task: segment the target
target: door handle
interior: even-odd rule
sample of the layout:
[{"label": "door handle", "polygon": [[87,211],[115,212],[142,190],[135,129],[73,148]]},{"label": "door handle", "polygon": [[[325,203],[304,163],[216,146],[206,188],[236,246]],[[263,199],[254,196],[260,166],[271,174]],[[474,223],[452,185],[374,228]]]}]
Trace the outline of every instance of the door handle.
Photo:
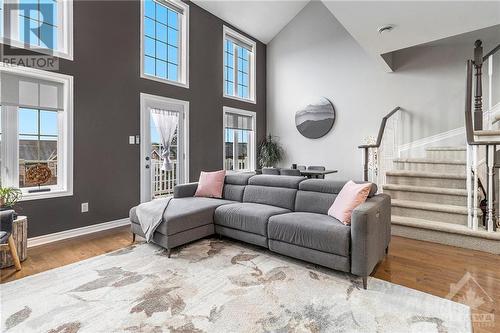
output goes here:
[{"label": "door handle", "polygon": [[145,168],[148,169],[150,168],[150,165],[145,165]]},{"label": "door handle", "polygon": [[144,160],[149,161],[150,159],[150,157],[148,156],[144,158],[146,159]]}]

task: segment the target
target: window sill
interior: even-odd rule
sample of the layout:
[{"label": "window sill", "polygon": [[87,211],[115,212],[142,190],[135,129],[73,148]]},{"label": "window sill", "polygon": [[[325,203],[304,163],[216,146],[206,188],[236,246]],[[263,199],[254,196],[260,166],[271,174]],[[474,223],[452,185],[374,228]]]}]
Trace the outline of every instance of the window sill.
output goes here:
[{"label": "window sill", "polygon": [[186,83],[164,79],[146,74],[142,73],[141,76],[142,80],[143,79],[151,80],[159,82],[176,86],[184,88],[189,89],[189,84],[188,82]]},{"label": "window sill", "polygon": [[[27,46],[22,42],[4,37],[0,38],[0,42],[6,45],[17,48],[37,53],[49,56],[66,59],[72,61],[74,60],[72,50],[66,51],[56,50],[45,48],[33,49],[25,47]],[[25,55],[20,55],[20,57],[28,57]]]},{"label": "window sill", "polygon": [[28,201],[44,199],[55,198],[59,197],[72,196],[74,192],[67,190],[53,190],[49,192],[33,193],[24,193],[23,191],[23,196],[21,200],[19,201]]},{"label": "window sill", "polygon": [[256,100],[254,99],[248,99],[242,98],[235,96],[224,94],[223,97],[226,98],[235,100],[248,103],[255,104],[256,104]]}]

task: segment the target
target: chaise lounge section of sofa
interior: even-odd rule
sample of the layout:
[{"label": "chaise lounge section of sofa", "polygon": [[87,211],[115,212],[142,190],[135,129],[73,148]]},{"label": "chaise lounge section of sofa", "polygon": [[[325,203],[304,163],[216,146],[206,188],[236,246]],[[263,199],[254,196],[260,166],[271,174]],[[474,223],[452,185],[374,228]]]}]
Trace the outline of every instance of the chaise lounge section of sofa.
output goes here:
[{"label": "chaise lounge section of sofa", "polygon": [[[164,215],[164,220],[154,234],[153,241],[169,251],[173,248],[213,234],[217,234],[267,248],[272,251],[333,269],[351,273],[363,277],[363,284],[366,290],[367,279],[378,262],[383,259],[389,246],[391,231],[391,204],[389,195],[377,194],[377,187],[373,183],[368,199],[353,211],[351,226],[346,225],[326,214],[329,208],[346,182],[290,176],[236,174],[226,176],[222,199],[203,198],[195,197],[197,182],[175,186],[174,195]],[[144,237],[133,207],[130,212],[131,228],[133,233]]]}]

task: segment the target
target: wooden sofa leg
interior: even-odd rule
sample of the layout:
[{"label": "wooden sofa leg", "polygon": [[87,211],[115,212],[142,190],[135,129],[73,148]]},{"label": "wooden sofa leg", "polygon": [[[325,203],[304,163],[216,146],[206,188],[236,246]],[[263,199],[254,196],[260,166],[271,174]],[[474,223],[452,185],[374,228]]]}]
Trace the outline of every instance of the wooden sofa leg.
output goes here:
[{"label": "wooden sofa leg", "polygon": [[388,255],[389,251],[389,247],[388,245],[385,251],[385,254]]},{"label": "wooden sofa leg", "polygon": [[136,238],[136,234],[134,233],[132,233],[132,243],[135,243]]},{"label": "wooden sofa leg", "polygon": [[167,257],[170,258],[171,256],[171,250],[169,247],[167,250]]},{"label": "wooden sofa leg", "polygon": [[366,291],[367,287],[367,281],[368,277],[367,276],[363,276],[365,277],[362,277],[363,285],[363,287]]},{"label": "wooden sofa leg", "polygon": [[14,262],[15,267],[17,271],[21,270],[21,266],[17,251],[15,242],[12,235],[11,234],[8,238],[8,244],[12,258]]}]

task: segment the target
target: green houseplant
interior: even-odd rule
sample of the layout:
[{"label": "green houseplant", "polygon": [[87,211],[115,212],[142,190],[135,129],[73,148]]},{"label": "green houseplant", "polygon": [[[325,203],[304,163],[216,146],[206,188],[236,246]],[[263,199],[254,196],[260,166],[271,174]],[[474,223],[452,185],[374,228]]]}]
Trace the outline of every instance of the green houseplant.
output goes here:
[{"label": "green houseplant", "polygon": [[12,187],[0,187],[0,210],[4,210],[13,209],[13,207],[22,197],[22,193],[20,189]]},{"label": "green houseplant", "polygon": [[283,149],[278,142],[274,140],[270,133],[265,139],[263,139],[259,146],[259,153],[258,162],[261,167],[275,167],[283,158],[284,153]]}]

